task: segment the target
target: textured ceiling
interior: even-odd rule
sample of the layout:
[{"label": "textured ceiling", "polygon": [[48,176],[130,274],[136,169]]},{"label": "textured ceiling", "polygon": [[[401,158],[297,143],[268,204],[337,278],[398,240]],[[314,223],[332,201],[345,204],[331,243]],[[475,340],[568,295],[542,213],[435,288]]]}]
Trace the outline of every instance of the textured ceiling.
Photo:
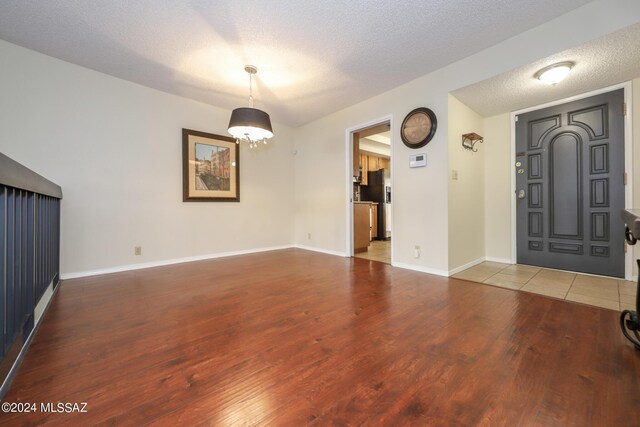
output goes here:
[{"label": "textured ceiling", "polygon": [[317,1],[285,0],[224,0],[216,1],[194,0],[175,1],[165,0],[2,0],[0,4],[0,38],[60,59],[154,88],[226,108],[245,105],[248,94],[248,76],[243,70],[245,63],[258,66],[254,95],[257,107],[268,111],[274,120],[293,126],[298,126],[383,92],[474,53],[585,4],[589,0],[483,0],[407,0],[400,2],[385,0],[331,0]]},{"label": "textured ceiling", "polygon": [[[624,29],[569,50],[564,51],[523,67],[502,74],[492,78],[452,92],[455,97],[478,113],[486,117],[506,112],[514,111],[573,96],[640,77],[640,24],[635,24]],[[533,77],[537,70],[560,61],[572,61],[576,64],[566,79],[554,86],[547,85]]]}]

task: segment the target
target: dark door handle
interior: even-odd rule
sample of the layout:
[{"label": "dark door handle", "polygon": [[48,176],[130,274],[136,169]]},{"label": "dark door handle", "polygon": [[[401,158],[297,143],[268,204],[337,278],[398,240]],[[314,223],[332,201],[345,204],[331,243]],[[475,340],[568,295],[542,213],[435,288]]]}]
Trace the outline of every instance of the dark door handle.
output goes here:
[{"label": "dark door handle", "polygon": [[635,245],[637,242],[637,240],[633,235],[630,230],[628,226],[625,226],[625,239],[629,245]]}]

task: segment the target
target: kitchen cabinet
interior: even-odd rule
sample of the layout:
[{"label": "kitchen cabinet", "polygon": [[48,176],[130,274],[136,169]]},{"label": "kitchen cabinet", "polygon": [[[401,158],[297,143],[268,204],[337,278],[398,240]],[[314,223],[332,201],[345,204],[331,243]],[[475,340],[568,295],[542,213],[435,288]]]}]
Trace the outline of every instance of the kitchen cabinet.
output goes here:
[{"label": "kitchen cabinet", "polygon": [[360,154],[360,166],[362,173],[361,181],[361,185],[368,185],[368,156],[365,154]]},{"label": "kitchen cabinet", "polygon": [[390,170],[390,159],[380,157],[378,161],[379,170],[380,169]]},{"label": "kitchen cabinet", "polygon": [[354,253],[364,252],[367,251],[370,243],[370,239],[371,203],[366,203],[354,202],[353,206],[354,212]]},{"label": "kitchen cabinet", "polygon": [[363,154],[361,151],[359,154],[360,161],[359,165],[363,172],[363,179],[364,181],[365,172],[375,171],[381,169],[390,170],[390,159],[369,154]]},{"label": "kitchen cabinet", "polygon": [[367,251],[370,244],[371,240],[378,237],[378,203],[364,202],[354,202],[353,206],[354,212],[354,253],[357,253]]},{"label": "kitchen cabinet", "polygon": [[378,157],[377,157],[369,155],[367,157],[368,170],[371,171],[375,171],[379,169],[378,161]]}]

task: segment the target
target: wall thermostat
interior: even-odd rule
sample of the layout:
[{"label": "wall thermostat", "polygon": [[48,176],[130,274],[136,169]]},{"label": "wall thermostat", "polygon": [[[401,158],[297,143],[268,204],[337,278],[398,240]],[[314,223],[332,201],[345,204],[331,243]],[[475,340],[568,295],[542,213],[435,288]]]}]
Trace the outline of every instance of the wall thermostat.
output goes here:
[{"label": "wall thermostat", "polygon": [[410,158],[410,166],[411,168],[424,167],[426,166],[426,154],[422,153],[421,154],[411,155]]}]

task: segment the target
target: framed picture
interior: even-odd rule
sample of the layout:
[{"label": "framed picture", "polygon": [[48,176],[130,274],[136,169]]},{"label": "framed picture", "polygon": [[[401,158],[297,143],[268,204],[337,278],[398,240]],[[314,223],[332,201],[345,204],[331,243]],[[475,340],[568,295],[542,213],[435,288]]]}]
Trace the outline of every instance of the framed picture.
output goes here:
[{"label": "framed picture", "polygon": [[183,140],[183,202],[240,202],[239,165],[239,146],[233,138],[183,128],[182,132]]}]

